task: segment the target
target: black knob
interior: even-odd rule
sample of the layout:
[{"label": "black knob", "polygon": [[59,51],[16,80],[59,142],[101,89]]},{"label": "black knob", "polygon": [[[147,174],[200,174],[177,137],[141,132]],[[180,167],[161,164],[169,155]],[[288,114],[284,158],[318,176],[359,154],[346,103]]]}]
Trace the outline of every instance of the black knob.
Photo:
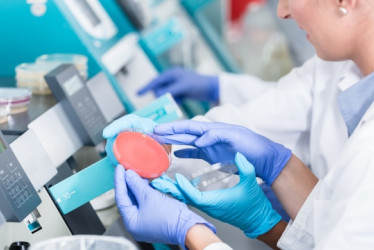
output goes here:
[{"label": "black knob", "polygon": [[30,247],[30,243],[22,241],[17,241],[19,242],[14,242],[10,244],[9,250],[26,250]]}]

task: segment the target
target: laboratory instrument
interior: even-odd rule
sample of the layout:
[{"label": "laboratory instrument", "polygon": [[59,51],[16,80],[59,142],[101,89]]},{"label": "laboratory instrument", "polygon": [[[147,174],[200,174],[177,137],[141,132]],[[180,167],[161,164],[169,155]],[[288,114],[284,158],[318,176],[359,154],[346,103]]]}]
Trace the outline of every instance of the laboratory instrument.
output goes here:
[{"label": "laboratory instrument", "polygon": [[[0,193],[2,201],[0,205],[0,225],[6,222],[21,222],[34,211],[41,202],[41,200],[26,174],[9,145],[6,141],[2,133],[0,131],[0,187],[1,191]],[[37,222],[37,218],[35,218],[26,221],[31,232],[34,232],[40,229],[39,223]]]},{"label": "laboratory instrument", "polygon": [[56,100],[60,102],[64,110],[69,116],[79,136],[86,145],[95,145],[103,140],[101,133],[107,123],[105,119],[80,75],[75,66],[67,64],[62,64],[44,76],[44,77],[56,99]]}]

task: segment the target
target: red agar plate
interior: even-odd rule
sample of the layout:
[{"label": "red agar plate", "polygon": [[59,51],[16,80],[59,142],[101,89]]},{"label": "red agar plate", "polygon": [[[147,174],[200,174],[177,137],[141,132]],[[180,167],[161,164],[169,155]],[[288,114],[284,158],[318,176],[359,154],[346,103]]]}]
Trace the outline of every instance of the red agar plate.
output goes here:
[{"label": "red agar plate", "polygon": [[154,139],[147,135],[139,132],[129,131],[119,133],[113,145],[113,152],[119,163],[125,167],[125,169],[129,169],[133,170],[141,176],[141,177],[149,179],[156,178],[162,175],[166,171],[169,166],[170,162],[168,151],[166,145],[162,145]]}]

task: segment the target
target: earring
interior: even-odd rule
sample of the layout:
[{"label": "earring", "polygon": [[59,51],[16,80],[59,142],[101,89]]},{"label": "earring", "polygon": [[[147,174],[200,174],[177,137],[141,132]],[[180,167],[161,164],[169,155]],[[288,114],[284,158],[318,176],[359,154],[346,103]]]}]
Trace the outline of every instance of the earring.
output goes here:
[{"label": "earring", "polygon": [[338,7],[339,12],[345,16],[348,15],[348,10],[346,8],[339,6],[341,7]]}]

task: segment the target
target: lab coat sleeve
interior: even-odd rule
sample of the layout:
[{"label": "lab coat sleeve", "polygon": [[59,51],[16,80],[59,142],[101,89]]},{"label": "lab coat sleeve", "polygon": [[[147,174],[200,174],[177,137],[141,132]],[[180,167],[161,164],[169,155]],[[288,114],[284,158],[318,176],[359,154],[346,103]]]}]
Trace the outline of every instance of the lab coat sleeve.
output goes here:
[{"label": "lab coat sleeve", "polygon": [[232,248],[226,244],[222,242],[216,242],[218,243],[213,243],[204,248],[203,250],[232,250]]},{"label": "lab coat sleeve", "polygon": [[313,206],[313,202],[315,198],[319,192],[321,183],[319,181],[312,192],[304,203],[297,216],[294,220],[290,220],[285,231],[280,239],[277,244],[280,249],[312,249],[314,245],[314,234],[312,218]]},{"label": "lab coat sleeve", "polygon": [[273,85],[277,82],[264,81],[254,76],[250,75],[238,74],[223,73],[219,75],[219,91],[220,95],[219,97],[219,101],[221,105],[225,104],[230,103],[234,105],[241,105],[249,101],[260,94],[268,89],[268,88]]},{"label": "lab coat sleeve", "polygon": [[[290,148],[297,156],[307,164],[310,164],[309,155],[309,135],[311,123],[314,80],[313,76],[320,59],[315,57],[305,63],[302,67],[293,69],[290,73],[283,77],[276,83],[265,83],[258,80],[243,82],[241,83],[242,87],[239,88],[240,83],[236,80],[228,80],[229,76],[225,75],[226,81],[220,85],[233,84],[237,87],[231,88],[227,87],[227,93],[223,93],[222,95],[232,96],[231,100],[247,98],[246,102],[240,105],[235,105],[235,100],[211,109],[206,115],[207,120],[225,122],[244,126]],[[236,97],[237,94],[243,97]],[[267,85],[262,87],[260,85]],[[251,89],[254,89],[253,93]]]},{"label": "lab coat sleeve", "polygon": [[372,198],[372,194],[374,189],[374,135],[373,131],[374,125],[374,107],[372,107],[372,117],[361,126],[350,138],[337,158],[330,171],[323,180],[320,180],[306,201],[296,217],[288,226],[277,245],[283,249],[372,249],[374,245],[374,228],[373,219],[374,203]]}]

